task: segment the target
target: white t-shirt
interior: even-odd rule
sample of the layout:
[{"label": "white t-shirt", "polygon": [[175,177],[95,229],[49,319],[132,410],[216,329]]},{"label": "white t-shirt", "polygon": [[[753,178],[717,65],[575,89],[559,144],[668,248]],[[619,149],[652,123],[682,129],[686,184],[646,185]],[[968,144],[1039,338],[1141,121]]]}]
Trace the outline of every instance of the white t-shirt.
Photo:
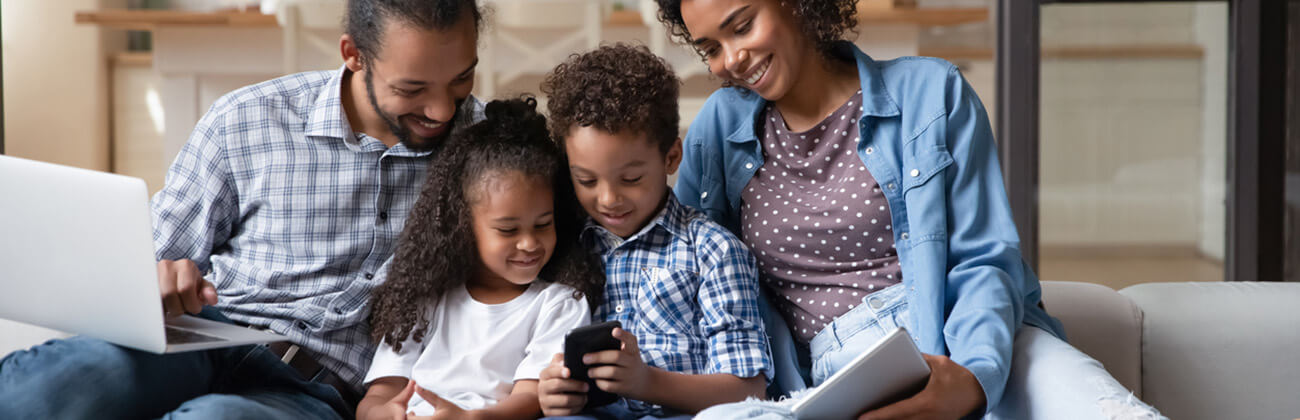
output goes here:
[{"label": "white t-shirt", "polygon": [[[412,337],[402,344],[402,350],[396,353],[386,341],[378,347],[364,381],[368,384],[378,378],[393,376],[414,379],[418,385],[467,410],[481,409],[508,397],[516,380],[537,379],[555,353],[563,352],[563,340],[569,330],[590,323],[590,310],[586,300],[573,298],[574,289],[563,285],[534,282],[524,293],[508,302],[497,304],[485,304],[472,299],[464,287],[456,288],[443,296],[430,317],[431,322],[422,342],[416,343]],[[408,410],[420,415],[433,415],[433,406],[415,394],[408,405]]]}]

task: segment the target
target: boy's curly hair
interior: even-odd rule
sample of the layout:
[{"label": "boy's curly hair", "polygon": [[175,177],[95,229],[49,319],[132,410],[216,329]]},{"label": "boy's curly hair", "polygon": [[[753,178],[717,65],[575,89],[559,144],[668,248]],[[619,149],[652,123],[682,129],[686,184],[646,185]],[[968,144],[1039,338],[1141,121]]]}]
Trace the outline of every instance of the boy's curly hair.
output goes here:
[{"label": "boy's curly hair", "polygon": [[620,43],[602,46],[585,54],[574,54],[547,75],[541,88],[548,97],[549,128],[563,153],[566,138],[572,128],[593,126],[607,133],[617,133],[629,130],[643,133],[666,154],[678,137],[678,96],[681,83],[667,62],[651,53],[646,47]]},{"label": "boy's curly hair", "polygon": [[[844,33],[853,31],[857,24],[857,0],[782,0],[780,5],[791,10],[799,23],[804,36],[812,42],[823,57],[829,60],[835,60],[841,57],[835,46],[838,41],[844,40]],[[681,11],[681,0],[655,0],[659,7],[659,20],[667,26],[672,36],[682,42],[690,44],[693,40],[686,27]]]},{"label": "boy's curly hair", "polygon": [[547,134],[546,119],[537,112],[535,98],[524,98],[491,102],[485,107],[486,119],[453,136],[440,155],[430,164],[428,177],[405,225],[386,281],[375,290],[370,314],[371,336],[376,342],[386,341],[400,352],[402,342],[413,336],[417,342],[422,340],[428,329],[427,308],[437,304],[439,298],[455,287],[462,287],[477,271],[479,258],[472,228],[471,207],[487,181],[511,172],[546,180],[552,187],[555,209],[556,246],[551,258],[543,267],[538,280],[567,285],[576,289],[575,299],[585,297],[594,309],[603,298],[604,272],[600,260],[579,245],[578,235],[582,226],[581,211],[573,201],[564,199],[573,195],[568,170],[561,163],[561,153]]}]

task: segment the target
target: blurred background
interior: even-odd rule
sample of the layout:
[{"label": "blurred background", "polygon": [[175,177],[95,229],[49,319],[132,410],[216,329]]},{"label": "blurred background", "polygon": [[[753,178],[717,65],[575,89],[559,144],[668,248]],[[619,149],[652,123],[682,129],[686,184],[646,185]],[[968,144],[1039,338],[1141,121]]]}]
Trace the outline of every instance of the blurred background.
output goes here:
[{"label": "blurred background", "polygon": [[[1229,1],[1047,3],[1038,8],[1040,80],[1013,80],[1008,83],[1036,83],[1040,92],[1036,198],[1038,271],[1043,279],[1100,283],[1117,289],[1140,282],[1225,281],[1229,215],[1231,41]],[[131,175],[145,179],[153,192],[162,187],[165,171],[199,117],[215,99],[235,88],[292,72],[339,68],[338,41],[344,0],[225,1],[221,0],[5,0],[0,6],[3,47],[3,154]],[[476,95],[484,99],[537,91],[543,75],[570,54],[613,41],[639,42],[668,59],[682,80],[682,133],[706,97],[719,86],[693,51],[672,42],[655,18],[653,0],[489,0],[490,19],[481,41]],[[856,43],[877,60],[909,55],[939,56],[958,65],[997,120],[997,0],[861,0]],[[1284,279],[1297,282],[1300,251],[1300,140],[1296,59],[1300,1],[1289,3],[1288,101],[1285,146],[1269,153],[1286,153],[1286,178],[1268,181],[1285,185],[1283,237]]]}]

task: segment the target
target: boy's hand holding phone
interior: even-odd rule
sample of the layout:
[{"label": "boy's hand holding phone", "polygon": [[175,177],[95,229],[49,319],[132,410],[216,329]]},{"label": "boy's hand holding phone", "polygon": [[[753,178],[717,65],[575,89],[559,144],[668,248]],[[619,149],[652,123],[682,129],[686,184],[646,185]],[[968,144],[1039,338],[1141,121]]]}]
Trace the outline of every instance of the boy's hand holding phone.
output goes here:
[{"label": "boy's hand holding phone", "polygon": [[612,332],[613,337],[619,340],[622,344],[620,349],[588,353],[583,356],[583,362],[593,367],[588,369],[588,376],[594,380],[600,389],[634,400],[648,400],[647,394],[650,389],[652,370],[641,358],[637,339],[634,334],[620,328],[615,328]]},{"label": "boy's hand holding phone", "polygon": [[649,370],[641,360],[635,336],[621,329],[619,321],[611,321],[573,329],[565,338],[565,353],[555,355],[551,364],[539,374],[538,392],[539,402],[545,416],[563,416],[580,414],[585,408],[602,406],[616,401],[620,395],[634,398],[645,389]]}]

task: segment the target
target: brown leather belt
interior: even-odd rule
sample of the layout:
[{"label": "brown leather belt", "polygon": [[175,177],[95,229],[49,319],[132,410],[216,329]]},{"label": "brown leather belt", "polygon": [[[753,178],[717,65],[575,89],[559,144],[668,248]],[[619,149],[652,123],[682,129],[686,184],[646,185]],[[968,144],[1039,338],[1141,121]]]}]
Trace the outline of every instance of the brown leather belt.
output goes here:
[{"label": "brown leather belt", "polygon": [[325,384],[331,386],[341,395],[345,402],[354,407],[360,400],[359,396],[351,389],[350,385],[311,357],[298,346],[289,342],[276,342],[268,344],[269,350],[292,368],[297,371],[304,381],[310,381]]}]

